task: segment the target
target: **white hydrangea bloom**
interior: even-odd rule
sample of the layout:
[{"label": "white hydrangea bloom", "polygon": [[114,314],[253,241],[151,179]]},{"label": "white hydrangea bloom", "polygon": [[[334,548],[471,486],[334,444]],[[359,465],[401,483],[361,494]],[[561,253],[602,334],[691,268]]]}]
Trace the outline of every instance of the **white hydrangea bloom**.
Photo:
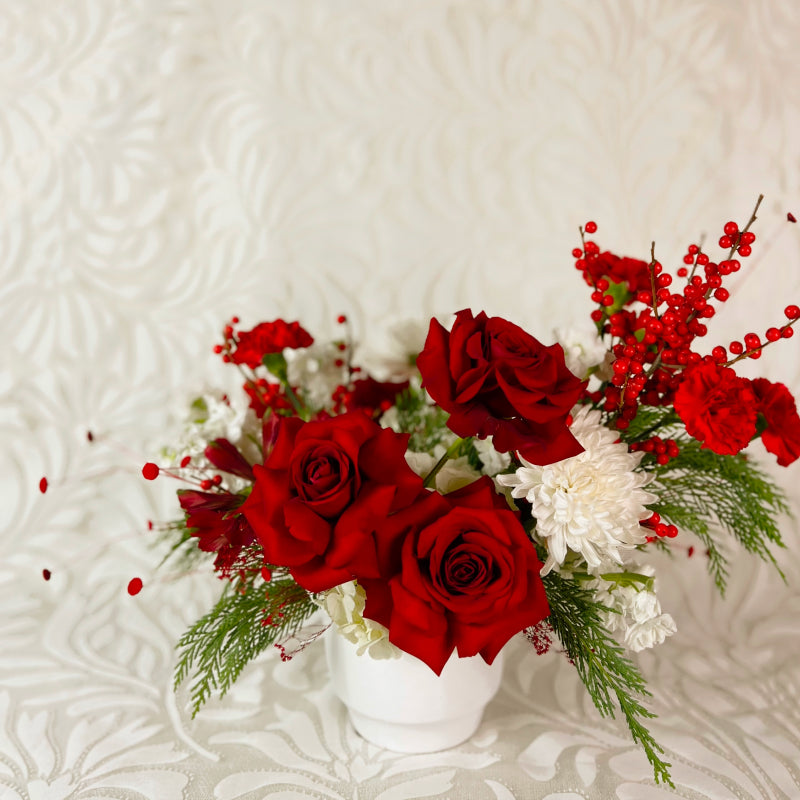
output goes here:
[{"label": "white hydrangea bloom", "polygon": [[562,346],[567,367],[574,374],[581,379],[585,378],[589,369],[602,364],[607,353],[607,347],[598,336],[596,328],[592,327],[575,327],[559,328],[554,331],[555,338]]},{"label": "white hydrangea bloom", "polygon": [[317,343],[307,348],[287,348],[283,353],[287,363],[287,376],[291,386],[300,386],[307,401],[313,408],[322,408],[331,406],[331,395],[337,387],[347,383],[348,377],[346,365],[336,366],[337,360],[342,360],[342,354],[334,343]]},{"label": "white hydrangea bloom", "polygon": [[577,456],[543,467],[532,464],[521,458],[522,466],[514,474],[497,476],[501,484],[511,488],[515,499],[526,498],[537,521],[535,535],[547,546],[548,554],[542,573],[546,574],[563,563],[569,550],[584,556],[589,572],[596,574],[624,563],[622,554],[647,541],[639,522],[652,514],[645,506],[657,501],[657,497],[643,488],[649,479],[645,473],[634,471],[643,454],[629,452],[625,444],[617,441],[617,434],[602,424],[600,412],[583,405],[576,413],[570,430],[586,450]]},{"label": "white hydrangea bloom", "polygon": [[398,658],[402,652],[390,642],[388,636],[388,629],[373,620],[363,617],[366,599],[365,590],[353,580],[326,591],[322,597],[320,603],[331,619],[338,632],[357,647],[358,656],[366,654],[377,660]]},{"label": "white hydrangea bloom", "polygon": [[[662,612],[660,603],[655,593],[644,586],[624,585],[598,578],[586,586],[595,589],[595,598],[611,610],[604,615],[604,623],[610,632],[617,635],[626,647],[636,652],[661,644],[668,637],[675,633],[677,629],[674,621],[670,614]],[[638,574],[652,575],[652,568],[638,568]]]},{"label": "white hydrangea bloom", "polygon": [[[480,478],[481,474],[471,467],[466,455],[447,461],[436,475],[435,488],[441,494],[447,494],[463,487]],[[407,451],[405,455],[405,459],[410,468],[421,477],[426,477],[447,450],[442,446],[437,444],[433,454]]]}]

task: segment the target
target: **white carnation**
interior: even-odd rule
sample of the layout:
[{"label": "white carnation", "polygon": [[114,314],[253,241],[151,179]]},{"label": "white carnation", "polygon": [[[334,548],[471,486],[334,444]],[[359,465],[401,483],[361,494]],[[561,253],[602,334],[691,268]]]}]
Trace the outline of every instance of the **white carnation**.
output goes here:
[{"label": "white carnation", "polygon": [[618,441],[617,433],[602,425],[600,412],[583,405],[575,415],[571,430],[585,450],[580,455],[543,467],[532,464],[520,457],[522,465],[515,474],[498,476],[498,482],[512,489],[512,496],[517,499],[524,498],[532,504],[532,512],[537,521],[535,534],[548,548],[548,556],[543,569],[543,574],[564,563],[568,550],[582,555],[590,572],[595,573],[623,564],[623,553],[647,541],[639,522],[652,514],[645,506],[657,502],[657,497],[641,488],[650,480],[645,473],[634,471],[643,454],[629,452],[627,446]]},{"label": "white carnation", "polygon": [[483,465],[483,473],[489,476],[494,476],[508,468],[510,461],[510,455],[507,453],[501,453],[496,450],[492,443],[492,437],[490,436],[483,440],[479,439],[473,439],[473,444]]},{"label": "white carnation", "polygon": [[[447,494],[468,485],[481,477],[480,473],[471,467],[466,455],[447,461],[436,475],[435,488],[441,494]],[[419,476],[425,478],[433,468],[446,451],[441,445],[437,445],[433,454],[407,451],[405,455],[405,459],[410,468]]]},{"label": "white carnation", "polygon": [[[636,652],[661,644],[667,637],[675,633],[677,629],[674,621],[670,614],[662,612],[660,603],[655,593],[644,586],[623,585],[597,578],[586,586],[595,589],[595,598],[610,609],[604,616],[604,622],[609,631],[617,635],[626,647]],[[640,574],[652,574],[652,568],[641,568],[637,570]]]},{"label": "white carnation", "polygon": [[398,658],[402,652],[389,641],[387,628],[374,621],[363,617],[366,598],[364,589],[355,582],[351,581],[340,585],[325,592],[321,600],[321,605],[328,614],[337,630],[344,638],[356,645],[358,655],[366,654],[377,660]]},{"label": "white carnation", "polygon": [[571,327],[555,329],[555,338],[562,346],[567,367],[574,374],[581,379],[585,378],[590,368],[600,365],[604,361],[607,351],[607,347],[598,336],[596,328]]}]

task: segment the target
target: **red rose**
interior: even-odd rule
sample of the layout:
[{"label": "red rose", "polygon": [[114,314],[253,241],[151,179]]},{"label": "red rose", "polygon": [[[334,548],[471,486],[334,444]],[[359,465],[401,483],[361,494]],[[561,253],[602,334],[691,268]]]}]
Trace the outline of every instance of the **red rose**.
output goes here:
[{"label": "red rose", "polygon": [[770,382],[765,379],[757,379],[750,382],[756,397],[758,413],[764,417],[766,426],[761,435],[762,442],[767,450],[777,456],[778,465],[788,466],[800,457],[800,421],[794,397],[784,384]]},{"label": "red rose", "polygon": [[288,567],[295,580],[309,591],[322,591],[349,580],[356,574],[378,576],[374,526],[392,512],[412,502],[422,490],[422,481],[407,465],[404,458],[408,437],[380,427],[359,411],[319,421],[305,422],[297,418],[281,418],[271,450],[263,466],[254,466],[255,480],[252,492],[242,509],[262,546],[265,560],[269,564]]},{"label": "red rose", "polygon": [[629,293],[635,295],[639,290],[651,290],[651,281],[647,262],[626,257],[620,257],[610,252],[606,251],[586,260],[586,269],[584,273],[584,280],[593,287],[600,278],[605,278],[616,283],[626,283]]},{"label": "red rose", "polygon": [[438,675],[455,649],[462,658],[479,654],[490,664],[510,637],[550,615],[540,574],[541,566],[534,548],[517,517],[497,493],[486,476],[463,489],[445,496],[431,492],[387,519],[380,529],[379,544],[380,579],[359,579],[366,592],[365,615],[389,628],[389,639],[400,648],[423,661]]},{"label": "red rose", "polygon": [[380,382],[370,377],[354,381],[352,392],[346,396],[345,404],[348,411],[360,410],[371,416],[380,415],[393,405],[398,395],[409,387],[409,382]]},{"label": "red rose", "polygon": [[310,346],[314,341],[310,334],[302,328],[298,322],[287,323],[283,320],[279,319],[272,322],[261,323],[251,330],[238,333],[238,338],[235,349],[230,355],[231,361],[238,364],[245,364],[254,369],[261,365],[263,356],[274,353],[280,353],[286,348],[298,348]]},{"label": "red rose", "polygon": [[735,455],[750,442],[756,433],[756,399],[749,380],[740,377],[730,368],[711,362],[702,362],[684,370],[681,382],[674,395],[674,407],[684,423],[689,434],[703,443],[703,447],[723,455]]},{"label": "red rose", "polygon": [[546,465],[579,454],[583,449],[568,429],[566,418],[583,391],[584,384],[566,368],[562,347],[557,344],[547,347],[517,326],[499,317],[487,317],[483,311],[474,319],[470,310],[459,311],[449,334],[436,320],[432,320],[425,346],[417,360],[425,388],[437,404],[451,414],[447,425],[460,437],[476,436],[482,439],[491,435],[496,449],[502,452],[517,450],[527,460],[540,465]]}]

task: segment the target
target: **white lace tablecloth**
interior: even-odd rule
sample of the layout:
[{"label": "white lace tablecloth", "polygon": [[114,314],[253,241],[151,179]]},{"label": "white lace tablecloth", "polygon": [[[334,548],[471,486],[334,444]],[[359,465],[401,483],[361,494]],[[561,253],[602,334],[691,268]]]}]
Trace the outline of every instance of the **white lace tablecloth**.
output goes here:
[{"label": "white lace tablecloth", "polygon": [[[549,342],[552,327],[587,318],[590,301],[570,262],[579,224],[595,218],[604,247],[645,258],[654,237],[661,258],[673,264],[703,232],[712,243],[726,219],[744,220],[763,190],[755,259],[731,283],[733,298],[714,321],[708,347],[776,323],[785,304],[800,299],[800,238],[785,213],[800,213],[800,5],[794,0],[679,0],[669,3],[496,0],[0,0],[0,681],[0,800],[219,800],[304,797],[397,800],[416,797],[646,800],[671,797],[758,800],[800,797],[800,545],[797,524],[785,521],[788,550],[779,556],[788,582],[731,547],[735,565],[726,602],[714,596],[700,552],[688,558],[689,534],[680,533],[673,562],[660,566],[662,605],[676,618],[679,634],[640,660],[652,691],[653,731],[673,765],[674,790],[654,785],[650,768],[620,722],[599,719],[571,666],[558,654],[537,657],[523,641],[511,643],[505,679],[476,736],[452,752],[409,757],[380,751],[357,738],[328,687],[321,648],[284,664],[271,652],[252,665],[225,700],[214,700],[192,721],[171,688],[175,640],[221,590],[210,574],[178,579],[157,567],[145,521],[175,516],[174,485],[143,482],[137,470],[168,435],[171,404],[210,383],[236,384],[209,352],[225,320],[299,319],[322,339],[334,333],[336,315],[345,312],[367,352],[382,351],[389,322],[472,308],[506,316]],[[746,373],[784,382],[800,397],[798,338],[771,347]],[[774,473],[798,508],[798,466]],[[139,575],[145,589],[134,598],[124,590]]]}]

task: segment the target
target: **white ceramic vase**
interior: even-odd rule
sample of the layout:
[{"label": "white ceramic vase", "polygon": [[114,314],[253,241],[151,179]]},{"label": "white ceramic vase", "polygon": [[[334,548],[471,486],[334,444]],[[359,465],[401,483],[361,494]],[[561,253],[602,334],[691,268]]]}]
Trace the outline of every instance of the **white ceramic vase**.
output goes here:
[{"label": "white ceramic vase", "polygon": [[498,690],[501,681],[503,653],[499,654],[492,665],[487,665],[481,657],[459,658],[453,654],[439,677],[423,662],[405,653],[398,659],[376,660],[367,655],[358,656],[356,646],[331,630],[325,637],[326,651],[333,690],[345,705],[356,731],[364,738],[386,749],[406,753],[432,752],[453,747],[469,738],[479,726],[485,707]]}]

